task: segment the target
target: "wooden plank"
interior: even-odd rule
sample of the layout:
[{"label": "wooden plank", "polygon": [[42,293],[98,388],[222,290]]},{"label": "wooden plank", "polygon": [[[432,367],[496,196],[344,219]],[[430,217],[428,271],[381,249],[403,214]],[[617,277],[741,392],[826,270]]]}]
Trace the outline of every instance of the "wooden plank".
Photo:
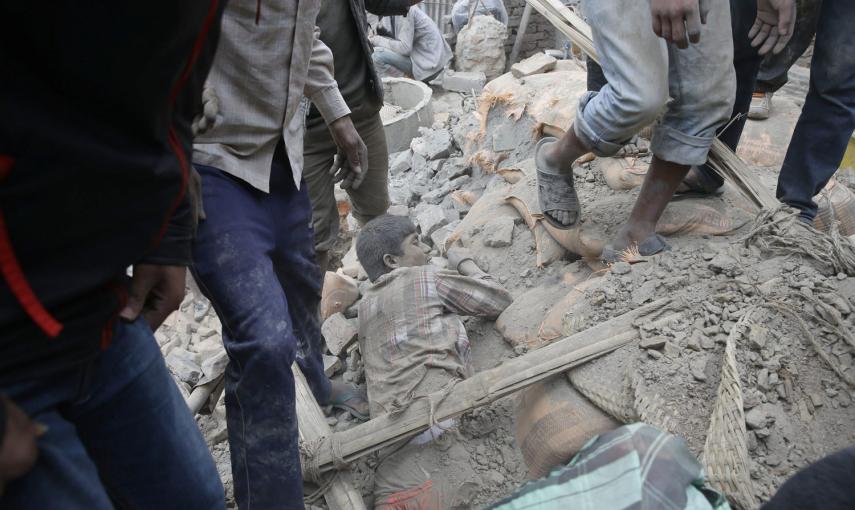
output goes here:
[{"label": "wooden plank", "polygon": [[[295,362],[291,367],[294,375],[296,392],[296,406],[299,428],[300,440],[309,442],[315,441],[322,437],[331,435],[331,430],[321,409],[313,395],[304,376]],[[365,506],[360,493],[355,488],[352,482],[350,473],[345,470],[331,475],[335,477],[324,494],[327,504],[331,510],[365,510]]]},{"label": "wooden plank", "polygon": [[341,461],[348,462],[425,430],[433,423],[457,416],[474,408],[486,405],[500,398],[603,355],[627,344],[637,338],[636,323],[641,322],[657,327],[667,324],[683,315],[666,308],[671,300],[663,299],[649,304],[554,343],[510,360],[495,368],[481,372],[470,378],[459,382],[446,392],[436,392],[428,398],[415,400],[407,409],[396,415],[384,415],[323,440],[316,451],[317,459],[321,471],[333,470],[332,442],[336,443]]},{"label": "wooden plank", "polygon": [[532,10],[532,6],[530,3],[526,3],[521,19],[517,34],[508,60],[506,66],[506,73],[510,68],[518,59],[524,36],[527,30]]},{"label": "wooden plank", "polygon": [[[723,178],[733,184],[735,188],[760,209],[774,209],[781,205],[771,192],[760,184],[753,171],[726,145],[716,138],[713,143],[708,157],[709,166]],[[592,33],[590,27],[587,23],[558,0],[527,0],[527,5],[531,5],[585,53],[599,64],[599,60],[592,40]]]}]

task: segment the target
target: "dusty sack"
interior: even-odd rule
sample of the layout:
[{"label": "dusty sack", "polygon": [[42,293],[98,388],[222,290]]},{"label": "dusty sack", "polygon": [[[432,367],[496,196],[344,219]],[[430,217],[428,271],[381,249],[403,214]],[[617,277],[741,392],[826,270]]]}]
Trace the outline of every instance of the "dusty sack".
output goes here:
[{"label": "dusty sack", "polygon": [[516,437],[528,470],[528,479],[535,479],[546,475],[553,469],[569,462],[573,457],[592,437],[619,428],[621,424],[603,412],[574,389],[567,378],[563,374],[533,386],[522,392],[519,398],[517,408]]},{"label": "dusty sack", "polygon": [[827,231],[831,228],[832,223],[836,221],[841,234],[845,236],[855,235],[855,194],[845,185],[835,179],[831,179],[824,188],[814,199],[818,206],[817,214],[814,220],[814,225],[818,230]]}]

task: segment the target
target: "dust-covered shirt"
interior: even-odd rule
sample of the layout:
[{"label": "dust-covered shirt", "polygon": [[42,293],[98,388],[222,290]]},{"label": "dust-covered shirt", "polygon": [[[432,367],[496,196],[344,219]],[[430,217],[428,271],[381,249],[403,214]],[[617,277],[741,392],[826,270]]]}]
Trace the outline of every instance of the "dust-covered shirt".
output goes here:
[{"label": "dust-covered shirt", "polygon": [[429,266],[400,268],[382,276],[367,290],[359,305],[359,342],[364,361],[371,417],[375,417],[386,413],[418,397],[423,397],[442,389],[454,381],[471,376],[472,370],[468,336],[459,315],[484,317],[494,319],[513,302],[510,294],[487,274],[471,277]]}]

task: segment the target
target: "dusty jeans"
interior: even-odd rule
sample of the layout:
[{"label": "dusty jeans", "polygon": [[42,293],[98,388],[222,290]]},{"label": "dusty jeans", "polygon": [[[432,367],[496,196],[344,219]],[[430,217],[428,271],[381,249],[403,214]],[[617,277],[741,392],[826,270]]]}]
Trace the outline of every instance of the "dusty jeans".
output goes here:
[{"label": "dusty jeans", "polygon": [[683,165],[699,165],[704,163],[717,129],[726,122],[731,112],[735,93],[732,35],[728,0],[711,0],[707,23],[703,25],[700,43],[681,50],[653,34],[649,3],[632,0],[593,0],[585,3],[585,13],[591,25],[594,40],[608,84],[598,92],[589,92],[580,99],[575,122],[575,131],[580,140],[595,153],[602,156],[612,156],[636,133],[664,113],[656,127],[651,145],[652,152],[661,159]]},{"label": "dusty jeans", "polygon": [[[303,176],[307,184],[312,205],[312,213],[315,236],[315,249],[320,252],[331,250],[335,242],[339,229],[339,215],[334,190],[334,183],[329,171],[332,166],[337,149],[327,126],[322,122],[309,125],[305,135]],[[362,224],[386,212],[390,203],[388,189],[388,152],[384,129],[378,112],[365,118],[354,117],[353,121],[356,129],[368,149],[368,168],[360,188],[347,190],[352,203],[354,217]]]}]

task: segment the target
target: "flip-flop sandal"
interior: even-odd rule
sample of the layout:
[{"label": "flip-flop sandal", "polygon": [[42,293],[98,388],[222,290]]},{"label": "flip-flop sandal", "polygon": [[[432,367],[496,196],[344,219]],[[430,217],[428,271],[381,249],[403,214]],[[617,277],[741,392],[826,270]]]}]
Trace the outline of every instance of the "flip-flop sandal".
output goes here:
[{"label": "flip-flop sandal", "polygon": [[689,198],[705,198],[721,196],[724,190],[724,186],[714,187],[714,184],[710,184],[704,183],[704,176],[700,174],[700,170],[698,170],[693,167],[687,177],[692,173],[696,174],[693,180],[684,179],[681,184],[687,188],[683,191],[676,191],[671,201],[676,201]]},{"label": "flip-flop sandal", "polygon": [[[672,248],[662,236],[658,234],[653,234],[638,244],[638,254],[644,257],[647,257],[671,250]],[[601,258],[605,263],[612,264],[622,260],[622,255],[625,250],[615,250],[610,243],[603,248]]]},{"label": "flip-flop sandal", "polygon": [[354,400],[361,400],[367,402],[367,400],[357,389],[350,387],[350,391],[341,395],[340,396],[339,400],[330,400],[325,404],[333,408],[349,412],[352,416],[361,421],[366,421],[369,419],[369,415],[358,410],[355,406]]},{"label": "flip-flop sandal", "polygon": [[[579,222],[581,214],[581,208],[575,188],[574,177],[572,171],[566,174],[559,174],[543,171],[538,164],[537,171],[538,194],[540,207],[545,220],[557,229],[568,230],[576,226]],[[557,211],[575,212],[576,218],[572,223],[564,224],[552,217],[547,211]],[[535,163],[539,162],[538,153],[544,144],[558,141],[553,137],[545,137],[538,142],[535,151]]]}]

